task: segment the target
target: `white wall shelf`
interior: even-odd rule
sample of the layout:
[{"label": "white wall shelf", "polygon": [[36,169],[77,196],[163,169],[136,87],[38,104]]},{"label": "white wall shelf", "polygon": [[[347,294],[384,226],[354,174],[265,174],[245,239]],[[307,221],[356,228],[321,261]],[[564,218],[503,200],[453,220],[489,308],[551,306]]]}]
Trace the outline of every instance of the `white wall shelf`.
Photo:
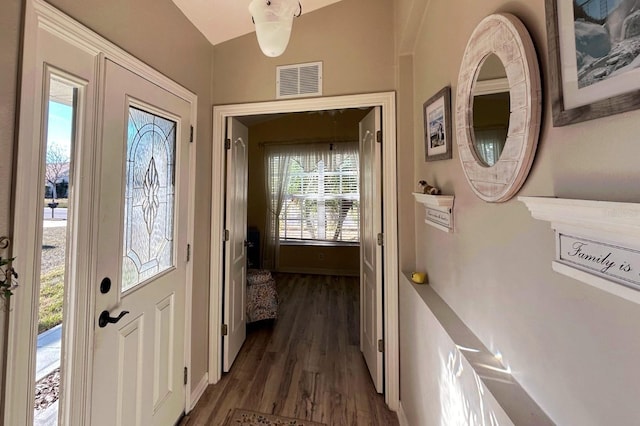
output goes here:
[{"label": "white wall shelf", "polygon": [[442,195],[432,195],[414,192],[412,193],[417,201],[425,206],[425,223],[446,232],[453,232],[453,212],[454,196]]},{"label": "white wall shelf", "polygon": [[553,270],[633,302],[640,304],[640,204],[614,202],[566,199],[547,197],[518,197],[528,207],[533,218],[548,221],[555,232],[556,246],[555,258],[552,264]]}]

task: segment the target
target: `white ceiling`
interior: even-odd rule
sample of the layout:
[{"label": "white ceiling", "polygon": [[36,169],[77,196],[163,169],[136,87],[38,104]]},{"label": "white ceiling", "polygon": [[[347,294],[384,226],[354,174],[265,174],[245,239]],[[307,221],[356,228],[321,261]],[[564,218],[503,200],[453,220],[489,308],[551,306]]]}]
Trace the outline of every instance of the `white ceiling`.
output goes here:
[{"label": "white ceiling", "polygon": [[[213,45],[253,32],[254,28],[248,9],[251,0],[172,0],[184,14]],[[300,0],[303,14],[340,1],[341,0]]]}]

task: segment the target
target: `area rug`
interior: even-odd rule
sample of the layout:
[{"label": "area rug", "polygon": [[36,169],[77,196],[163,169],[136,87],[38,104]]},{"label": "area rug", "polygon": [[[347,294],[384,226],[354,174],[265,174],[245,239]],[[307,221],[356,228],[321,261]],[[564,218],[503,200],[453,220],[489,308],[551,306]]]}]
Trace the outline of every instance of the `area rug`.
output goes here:
[{"label": "area rug", "polygon": [[235,426],[239,425],[246,426],[326,426],[326,424],[299,419],[284,417],[270,414],[255,412],[250,410],[240,409],[234,409],[224,426]]}]

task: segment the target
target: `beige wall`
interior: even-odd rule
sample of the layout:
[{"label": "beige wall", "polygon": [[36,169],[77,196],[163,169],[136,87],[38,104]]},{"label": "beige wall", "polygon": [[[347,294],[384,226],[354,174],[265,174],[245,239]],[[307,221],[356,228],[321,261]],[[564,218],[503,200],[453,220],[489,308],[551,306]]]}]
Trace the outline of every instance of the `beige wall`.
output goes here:
[{"label": "beige wall", "polygon": [[[416,260],[415,245],[415,224],[416,218],[414,206],[414,198],[411,192],[417,189],[414,177],[414,148],[413,139],[414,127],[413,110],[414,106],[413,79],[413,57],[409,55],[398,56],[397,139],[397,145],[398,201],[399,265],[401,271],[415,271]],[[415,126],[422,126],[422,119],[415,121]],[[415,156],[423,158],[425,154],[418,151]]]},{"label": "beige wall", "polygon": [[[402,240],[399,245],[416,244],[416,268],[428,271],[431,285],[492,351],[502,353],[506,364],[523,386],[557,424],[572,425],[633,424],[640,418],[640,409],[635,396],[640,378],[637,356],[640,350],[640,309],[637,305],[551,271],[551,264],[554,254],[554,237],[548,223],[532,219],[525,206],[515,199],[501,204],[488,204],[475,197],[465,179],[454,140],[453,159],[424,163],[422,103],[447,84],[456,92],[458,72],[468,37],[481,19],[494,12],[511,12],[518,16],[530,31],[541,62],[544,96],[542,129],[539,146],[531,172],[519,195],[640,202],[638,161],[640,149],[637,139],[640,129],[640,112],[636,111],[560,128],[552,128],[549,96],[544,1],[517,0],[513,1],[493,0],[474,2],[459,0],[430,0],[413,45],[413,153],[400,152],[399,163],[414,162],[414,181],[425,179],[455,197],[455,231],[449,235],[423,223],[424,210],[415,205],[415,240]],[[408,376],[416,373],[405,362],[414,344],[404,336],[401,340],[402,354],[401,398],[410,400],[420,388],[409,384]],[[405,407],[409,421],[420,418],[422,408],[419,403]],[[401,305],[401,321],[412,321]],[[406,200],[401,199],[400,211],[410,208]],[[400,194],[414,189],[400,187]],[[400,1],[401,9],[411,2]]]},{"label": "beige wall", "polygon": [[[0,236],[11,236],[12,211],[11,206],[12,168],[13,149],[15,137],[14,124],[17,111],[16,104],[18,85],[19,55],[19,48],[21,33],[23,3],[19,0],[8,0],[3,2],[0,17],[0,152],[1,164],[0,169]],[[4,367],[6,348],[6,312],[3,306],[0,306],[0,389],[4,389]],[[0,394],[0,413],[2,413],[4,398]],[[9,256],[6,252],[0,252],[3,257]]]},{"label": "beige wall", "polygon": [[214,69],[213,98],[214,104],[240,103],[275,99],[276,65],[323,61],[323,96],[389,91],[394,89],[394,75],[393,2],[389,0],[343,0],[335,4],[318,10],[295,19],[291,40],[285,53],[277,58],[269,58],[261,54],[254,33],[214,46]]},{"label": "beige wall", "polygon": [[[248,225],[257,227],[260,232],[262,245],[264,245],[267,202],[265,193],[264,143],[276,142],[344,140],[358,142],[358,123],[366,114],[368,110],[351,109],[340,112],[310,114],[306,113],[287,114],[275,119],[254,125],[249,128],[249,175],[248,190],[249,196],[247,218]],[[290,245],[281,247],[279,270],[288,271],[331,272],[357,274],[359,270],[359,247],[324,247]]]},{"label": "beige wall", "polygon": [[280,257],[278,270],[284,272],[303,273],[358,276],[360,271],[360,255],[359,246],[312,246],[290,245],[282,245],[280,248]]},{"label": "beige wall", "polygon": [[495,94],[474,97],[473,112],[473,125],[475,129],[499,128],[503,128],[506,133],[508,127],[510,112],[510,101],[508,93],[498,93]]}]

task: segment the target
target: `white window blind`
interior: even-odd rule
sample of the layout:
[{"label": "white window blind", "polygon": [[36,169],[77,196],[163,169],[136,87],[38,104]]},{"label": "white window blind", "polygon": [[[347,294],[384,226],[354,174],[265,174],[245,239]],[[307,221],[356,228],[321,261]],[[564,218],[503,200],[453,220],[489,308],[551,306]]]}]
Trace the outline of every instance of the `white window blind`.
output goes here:
[{"label": "white window blind", "polygon": [[305,240],[310,241],[359,242],[359,158],[356,144],[339,144],[331,145],[325,144],[315,148],[270,157],[268,166],[272,170],[278,170],[281,161],[287,161],[282,202],[279,218],[278,232],[280,241]]}]

